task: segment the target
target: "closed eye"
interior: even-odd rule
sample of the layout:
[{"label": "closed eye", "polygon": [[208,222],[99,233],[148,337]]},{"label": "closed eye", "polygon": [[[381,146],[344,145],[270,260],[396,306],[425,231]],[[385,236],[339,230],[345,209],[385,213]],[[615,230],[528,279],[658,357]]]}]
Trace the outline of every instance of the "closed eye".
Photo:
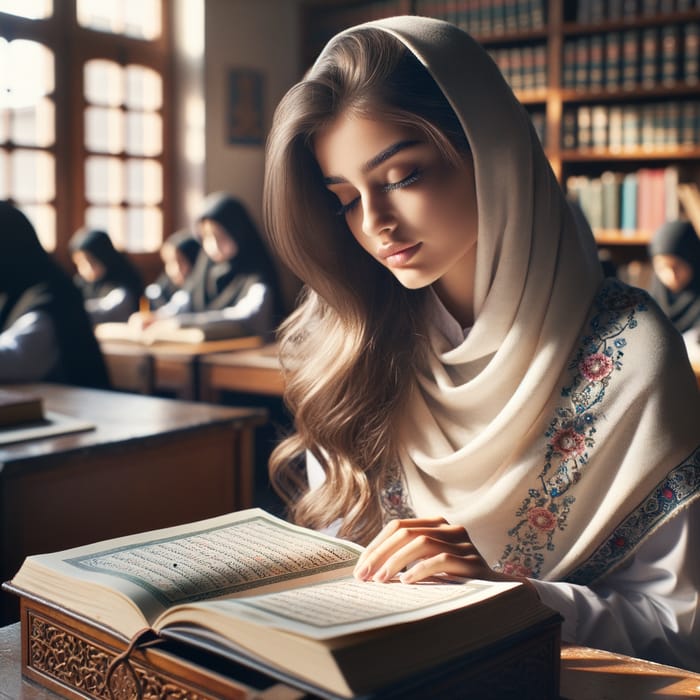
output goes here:
[{"label": "closed eye", "polygon": [[[422,177],[423,173],[422,169],[416,168],[406,177],[396,182],[384,184],[381,189],[385,192],[389,192],[407,187],[415,183]],[[340,206],[336,212],[337,216],[345,216],[356,206],[360,199],[359,196],[349,202]]]},{"label": "closed eye", "polygon": [[418,168],[416,168],[406,177],[397,182],[387,184],[383,186],[384,191],[391,191],[407,187],[415,183],[421,178],[423,171]]}]

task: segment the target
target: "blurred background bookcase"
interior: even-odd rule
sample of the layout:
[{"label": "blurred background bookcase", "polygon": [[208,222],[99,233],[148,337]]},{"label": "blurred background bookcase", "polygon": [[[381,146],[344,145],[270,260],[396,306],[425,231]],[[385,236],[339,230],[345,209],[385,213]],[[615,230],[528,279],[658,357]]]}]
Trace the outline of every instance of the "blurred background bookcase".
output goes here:
[{"label": "blurred background bookcase", "polygon": [[646,244],[663,220],[688,214],[679,203],[678,186],[688,182],[696,194],[700,177],[700,0],[317,0],[302,4],[303,65],[309,67],[326,41],[339,30],[361,22],[399,14],[417,14],[448,20],[469,32],[491,53],[532,119],[554,171],[564,188],[579,202],[593,228],[600,247],[635,283],[646,284]]}]

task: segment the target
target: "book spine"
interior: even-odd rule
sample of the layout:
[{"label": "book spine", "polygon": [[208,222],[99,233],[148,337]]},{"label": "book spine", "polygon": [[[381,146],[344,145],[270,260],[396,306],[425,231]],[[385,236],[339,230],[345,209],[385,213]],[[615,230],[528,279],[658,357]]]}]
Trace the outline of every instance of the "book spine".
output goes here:
[{"label": "book spine", "polygon": [[631,232],[637,229],[637,192],[638,186],[636,173],[632,172],[625,175],[623,180],[621,194],[621,228],[625,231]]},{"label": "book spine", "polygon": [[665,86],[673,86],[678,80],[678,56],[680,52],[680,34],[678,26],[670,25],[662,28],[661,33],[661,62],[660,73],[661,83]]},{"label": "book spine", "polygon": [[622,87],[625,89],[633,89],[638,85],[639,71],[639,34],[638,30],[633,29],[629,30],[625,30],[622,35]]},{"label": "book spine", "polygon": [[683,79],[686,84],[691,85],[697,85],[700,81],[700,23],[694,22],[684,25],[683,46]]},{"label": "book spine", "polygon": [[604,85],[607,90],[614,91],[620,90],[621,82],[621,34],[618,32],[611,32],[605,35],[605,74]]},{"label": "book spine", "polygon": [[[656,28],[651,27],[642,30],[641,37],[640,72],[640,81],[643,88],[652,88],[656,86],[658,80],[659,50],[659,35]],[[675,61],[675,54],[673,57]]]}]

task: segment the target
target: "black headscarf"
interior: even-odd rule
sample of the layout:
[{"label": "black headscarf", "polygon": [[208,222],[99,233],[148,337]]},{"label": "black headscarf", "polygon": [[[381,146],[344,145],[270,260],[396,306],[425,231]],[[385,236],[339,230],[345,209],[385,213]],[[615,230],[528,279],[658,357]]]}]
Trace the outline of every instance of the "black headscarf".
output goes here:
[{"label": "black headscarf", "polygon": [[281,319],[283,309],[275,267],[256,227],[242,203],[225,193],[214,193],[207,198],[198,220],[210,219],[220,224],[225,231],[237,244],[238,252],[233,259],[219,263],[212,262],[203,250],[200,254],[186,288],[191,292],[193,311],[201,311],[224,308],[234,304],[244,286],[244,280],[255,274],[267,285],[273,295],[276,321]]},{"label": "black headscarf", "polygon": [[7,202],[0,200],[0,333],[8,328],[21,316],[31,311],[43,311],[51,316],[54,322],[59,352],[59,365],[50,376],[37,379],[105,389],[109,384],[106,368],[80,293],[69,277],[42,247],[32,226],[23,213]]},{"label": "black headscarf", "polygon": [[75,281],[82,291],[85,299],[94,299],[103,297],[115,288],[124,287],[129,291],[134,301],[134,311],[138,310],[138,301],[143,293],[143,281],[138,270],[125,255],[116,249],[107,233],[97,229],[81,229],[75,233],[70,242],[69,247],[71,252],[80,251],[87,252],[99,261],[105,267],[105,272],[102,278],[93,282],[87,282],[77,274]]},{"label": "black headscarf", "polygon": [[[146,287],[145,294],[149,301],[151,309],[158,308],[168,302],[181,287],[174,283],[164,269],[154,282]],[[196,260],[201,250],[201,242],[186,228],[177,231],[169,236],[164,243],[172,246],[187,259],[191,267],[190,274],[192,274]]]},{"label": "black headscarf", "polygon": [[693,275],[687,286],[679,292],[674,294],[654,275],[651,293],[679,331],[684,332],[700,324],[700,240],[691,223],[683,221],[666,222],[655,234],[648,248],[649,256],[660,255],[674,255],[686,261],[693,270]]}]

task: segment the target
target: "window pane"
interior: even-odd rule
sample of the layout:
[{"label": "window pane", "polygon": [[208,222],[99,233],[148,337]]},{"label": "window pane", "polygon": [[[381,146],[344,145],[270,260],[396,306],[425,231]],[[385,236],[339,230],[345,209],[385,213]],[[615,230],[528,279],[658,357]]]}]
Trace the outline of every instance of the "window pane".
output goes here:
[{"label": "window pane", "polygon": [[112,106],[114,107],[122,105],[124,101],[124,77],[123,68],[114,62],[102,59],[93,59],[86,62],[84,68],[84,95],[87,102],[96,105]]},{"label": "window pane", "polygon": [[89,202],[95,204],[120,204],[124,199],[124,178],[122,162],[116,158],[95,156],[86,158],[86,197]]},{"label": "window pane", "polygon": [[47,152],[18,149],[12,153],[11,181],[10,194],[16,201],[39,202],[48,202],[53,200],[55,196],[55,164],[54,157]]},{"label": "window pane", "polygon": [[33,106],[44,96],[50,94],[54,91],[54,66],[53,53],[44,45],[34,41],[20,39],[0,44],[0,92],[3,96],[4,106],[15,107]]},{"label": "window pane", "polygon": [[77,18],[80,25],[94,30],[115,33],[119,33],[122,25],[120,7],[121,3],[120,0],[78,0],[77,5]]},{"label": "window pane", "polygon": [[162,199],[162,168],[158,161],[130,159],[127,163],[127,196],[126,201],[130,204],[159,204]]},{"label": "window pane", "polygon": [[112,108],[90,107],[85,112],[85,145],[87,150],[103,153],[121,153],[124,149],[124,116],[121,110]]},{"label": "window pane", "polygon": [[160,36],[161,32],[161,17],[159,0],[125,0],[124,5],[124,33],[129,36],[152,40]]},{"label": "window pane", "polygon": [[8,177],[9,161],[9,155],[4,149],[0,149],[0,199],[9,199],[9,181]]},{"label": "window pane", "polygon": [[128,235],[125,247],[130,251],[137,252],[158,251],[163,239],[163,224],[161,211],[156,207],[134,208],[127,209],[127,227]]},{"label": "window pane", "polygon": [[43,19],[51,16],[53,12],[53,4],[52,0],[0,0],[0,12],[4,12],[10,14],[31,19]]},{"label": "window pane", "polygon": [[125,68],[126,84],[126,96],[125,103],[128,108],[138,110],[151,111],[160,109],[162,105],[162,78],[159,73],[149,68],[138,65],[129,65]]},{"label": "window pane", "polygon": [[11,140],[18,144],[30,146],[45,147],[51,146],[55,141],[55,109],[53,101],[48,98],[43,98],[33,107],[29,107],[13,110],[11,127],[12,131]]},{"label": "window pane", "polygon": [[19,208],[23,211],[34,227],[38,237],[44,248],[49,251],[53,251],[56,246],[56,213],[54,207],[50,205],[40,205],[24,204],[18,202]]},{"label": "window pane", "polygon": [[125,227],[125,220],[124,211],[119,207],[101,207],[93,206],[86,209],[85,218],[85,225],[90,228],[98,228],[106,231],[110,237],[115,247],[119,249],[124,249]]},{"label": "window pane", "polygon": [[89,29],[119,34],[144,39],[154,39],[161,35],[161,20],[159,0],[77,0],[77,14],[79,24]]},{"label": "window pane", "polygon": [[160,116],[152,113],[132,112],[127,114],[127,139],[126,152],[131,155],[154,156],[161,154],[162,150],[162,122]]}]

